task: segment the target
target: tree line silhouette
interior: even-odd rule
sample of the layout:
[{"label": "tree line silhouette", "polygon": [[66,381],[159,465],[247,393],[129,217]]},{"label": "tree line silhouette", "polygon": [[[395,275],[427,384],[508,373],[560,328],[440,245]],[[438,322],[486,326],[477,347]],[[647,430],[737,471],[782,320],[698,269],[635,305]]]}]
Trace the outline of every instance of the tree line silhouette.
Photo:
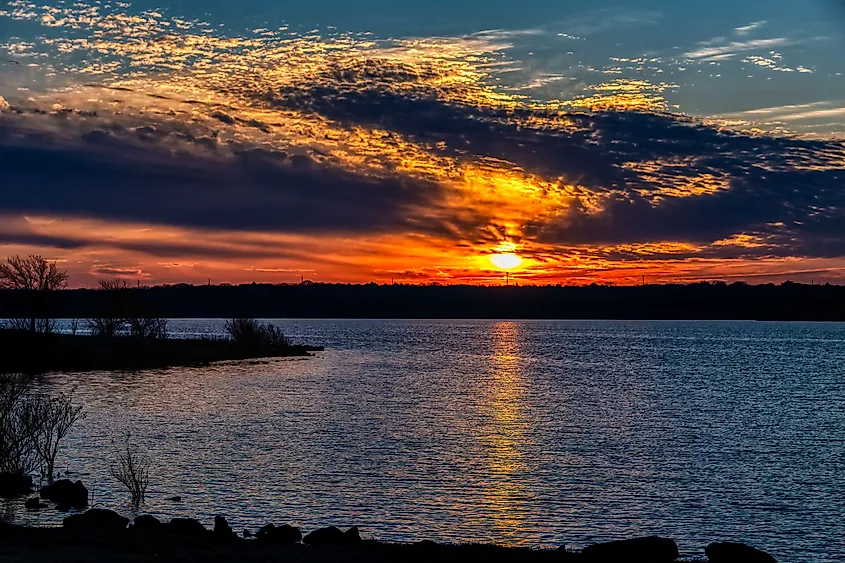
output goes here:
[{"label": "tree line silhouette", "polygon": [[[174,285],[107,290],[81,289],[55,291],[49,300],[51,316],[57,318],[108,318],[113,315],[115,299],[130,296],[133,306],[145,312],[139,317],[182,318],[457,318],[522,319],[680,319],[845,321],[845,286],[786,283],[758,285],[716,282],[679,285],[651,285],[631,287],[591,286],[518,286],[501,287],[414,285],[360,285],[309,283],[300,284],[190,285]],[[32,302],[44,307],[45,299],[29,300],[26,290],[0,290],[0,317],[29,318],[33,316]]]}]

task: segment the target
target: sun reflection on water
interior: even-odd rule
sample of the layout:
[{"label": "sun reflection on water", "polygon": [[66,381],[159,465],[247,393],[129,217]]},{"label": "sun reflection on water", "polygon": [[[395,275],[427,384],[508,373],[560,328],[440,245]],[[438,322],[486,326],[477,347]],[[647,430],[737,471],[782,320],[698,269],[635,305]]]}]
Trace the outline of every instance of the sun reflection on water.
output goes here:
[{"label": "sun reflection on water", "polygon": [[492,421],[489,433],[484,439],[488,460],[490,474],[485,499],[491,508],[490,512],[495,530],[515,545],[524,541],[515,536],[523,523],[528,494],[524,477],[527,468],[525,457],[524,446],[527,423],[524,412],[525,383],[521,372],[522,364],[520,350],[520,326],[514,322],[500,322],[492,327],[493,351],[491,362],[494,369],[488,398]]}]

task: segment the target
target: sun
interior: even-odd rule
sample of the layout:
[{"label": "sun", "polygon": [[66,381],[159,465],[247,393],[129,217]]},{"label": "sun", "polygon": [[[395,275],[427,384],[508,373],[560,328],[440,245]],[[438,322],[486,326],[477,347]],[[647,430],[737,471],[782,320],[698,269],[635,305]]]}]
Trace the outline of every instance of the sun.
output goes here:
[{"label": "sun", "polygon": [[490,254],[489,258],[490,262],[499,269],[504,270],[510,270],[518,267],[523,262],[522,258],[515,254],[511,253]]}]

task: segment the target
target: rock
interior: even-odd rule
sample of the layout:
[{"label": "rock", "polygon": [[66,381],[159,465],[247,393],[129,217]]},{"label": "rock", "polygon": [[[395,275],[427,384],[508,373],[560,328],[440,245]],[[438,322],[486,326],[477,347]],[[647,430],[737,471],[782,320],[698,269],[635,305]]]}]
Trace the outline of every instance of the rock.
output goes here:
[{"label": "rock", "polygon": [[168,530],[173,533],[179,535],[191,537],[197,537],[205,535],[208,532],[201,523],[194,519],[188,518],[173,518],[167,525]]},{"label": "rock", "polygon": [[281,526],[277,527],[272,524],[267,524],[256,532],[255,536],[258,541],[269,543],[284,544],[292,544],[302,541],[302,536],[301,531],[297,528],[286,524]]},{"label": "rock", "polygon": [[135,517],[132,529],[143,531],[161,531],[163,523],[158,519],[151,515],[143,515]]},{"label": "rock", "polygon": [[705,548],[705,553],[711,563],[776,563],[776,559],[767,553],[747,545],[739,543],[733,543],[723,542],[721,543],[712,543]]},{"label": "rock", "polygon": [[40,489],[40,497],[54,502],[58,504],[80,509],[88,505],[88,490],[81,481],[72,482],[66,479],[57,481]]},{"label": "rock", "polygon": [[343,545],[345,542],[345,537],[343,531],[334,526],[318,529],[306,535],[303,539],[303,543],[314,546],[332,546]]},{"label": "rock", "polygon": [[31,492],[32,486],[32,479],[29,475],[24,475],[8,473],[0,473],[0,497],[7,498],[14,498],[25,495]]},{"label": "rock", "polygon": [[25,508],[28,510],[39,510],[47,507],[47,505],[41,502],[39,497],[30,497],[25,503]]},{"label": "rock", "polygon": [[225,517],[220,516],[215,516],[213,533],[222,537],[229,537],[234,536],[234,532],[232,530]]},{"label": "rock", "polygon": [[70,529],[114,530],[126,529],[129,523],[129,519],[122,516],[113,511],[104,509],[91,509],[83,513],[70,515],[63,520],[63,527]]},{"label": "rock", "polygon": [[343,533],[344,544],[352,544],[361,542],[362,540],[360,536],[359,530],[357,526],[353,526]]},{"label": "rock", "polygon": [[677,544],[673,540],[654,536],[591,545],[583,549],[581,557],[587,561],[612,561],[660,563],[675,561],[679,555]]},{"label": "rock", "polygon": [[242,533],[243,538],[251,538],[253,534],[247,529],[244,529]]},{"label": "rock", "polygon": [[182,500],[181,496],[174,496],[164,499],[171,502],[181,502]]}]

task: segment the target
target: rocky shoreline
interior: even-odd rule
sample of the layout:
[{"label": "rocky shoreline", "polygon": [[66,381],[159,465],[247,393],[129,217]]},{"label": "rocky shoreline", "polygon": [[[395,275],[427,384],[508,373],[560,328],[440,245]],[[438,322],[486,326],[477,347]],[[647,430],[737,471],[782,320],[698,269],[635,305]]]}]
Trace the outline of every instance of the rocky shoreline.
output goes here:
[{"label": "rocky shoreline", "polygon": [[[32,563],[68,561],[111,562],[161,561],[168,562],[200,561],[214,563],[227,561],[264,562],[281,560],[307,563],[329,561],[344,563],[420,561],[472,561],[545,563],[550,562],[595,563],[668,563],[678,561],[678,550],[674,540],[657,537],[645,537],[591,545],[580,551],[571,551],[562,546],[557,549],[532,549],[479,544],[440,544],[429,541],[401,544],[362,539],[357,526],[343,531],[336,527],[321,528],[304,535],[294,526],[269,524],[253,533],[246,530],[237,535],[222,516],[216,516],[213,529],[208,529],[194,519],[176,518],[164,523],[149,515],[135,517],[134,522],[110,510],[92,509],[68,516],[62,528],[30,528],[0,523],[0,560],[12,563]],[[745,544],[714,543],[707,546],[702,558],[686,560],[714,563],[775,563],[775,558]]]},{"label": "rocky shoreline", "polygon": [[[137,516],[133,521],[111,510],[93,508],[86,511],[70,514],[64,518],[62,528],[44,528],[26,527],[0,522],[0,560],[7,562],[34,563],[59,561],[128,562],[155,560],[168,562],[201,561],[211,563],[227,561],[266,562],[282,559],[294,562],[350,562],[444,561],[537,562],[563,561],[577,563],[667,563],[680,561],[678,547],[673,539],[651,536],[590,545],[582,550],[574,551],[561,546],[557,549],[535,549],[476,544],[440,544],[430,541],[400,544],[363,539],[357,527],[342,530],[333,526],[317,529],[305,534],[298,528],[287,524],[268,524],[256,530],[234,531],[224,516],[216,516],[211,529],[192,518],[175,518],[165,523],[150,515]],[[59,510],[80,509],[87,505],[87,490],[82,483],[63,480],[41,489],[40,493],[26,501],[26,507],[33,511],[47,508],[43,500],[54,502]],[[701,557],[687,560],[714,563],[776,563],[775,558],[759,549],[743,544],[717,542],[703,547]]]}]

